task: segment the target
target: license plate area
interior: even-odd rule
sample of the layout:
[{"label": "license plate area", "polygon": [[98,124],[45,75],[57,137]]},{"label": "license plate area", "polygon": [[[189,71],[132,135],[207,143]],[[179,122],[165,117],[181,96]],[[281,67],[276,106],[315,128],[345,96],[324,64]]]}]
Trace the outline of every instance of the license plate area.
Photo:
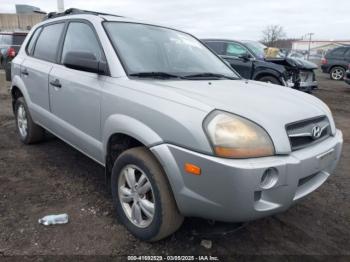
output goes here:
[{"label": "license plate area", "polygon": [[335,159],[335,150],[333,149],[329,150],[328,151],[317,156],[316,158],[318,162],[318,170],[320,171],[325,169],[330,166]]}]

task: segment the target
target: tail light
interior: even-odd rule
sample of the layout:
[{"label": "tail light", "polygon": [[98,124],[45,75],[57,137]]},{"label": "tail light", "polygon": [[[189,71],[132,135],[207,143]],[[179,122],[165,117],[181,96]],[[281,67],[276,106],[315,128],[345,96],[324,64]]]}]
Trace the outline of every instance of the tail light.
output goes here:
[{"label": "tail light", "polygon": [[7,51],[7,56],[11,58],[14,58],[16,54],[16,53],[15,49],[11,47],[11,49],[10,47]]},{"label": "tail light", "polygon": [[323,64],[327,64],[327,59],[326,58],[322,58],[321,63]]}]

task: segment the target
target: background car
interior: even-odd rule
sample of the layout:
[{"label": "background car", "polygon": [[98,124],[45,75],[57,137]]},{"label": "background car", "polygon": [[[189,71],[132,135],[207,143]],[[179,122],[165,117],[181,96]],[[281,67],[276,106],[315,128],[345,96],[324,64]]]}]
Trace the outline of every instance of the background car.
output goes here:
[{"label": "background car", "polygon": [[282,56],[275,58],[267,58],[264,51],[267,47],[259,42],[253,41],[240,41],[220,39],[203,39],[202,41],[215,52],[231,64],[231,65],[243,78],[287,86],[304,91],[310,92],[312,89],[318,87],[313,69],[317,69],[317,65],[306,60]]},{"label": "background car", "polygon": [[10,74],[10,70],[11,68],[10,63],[14,57],[15,57],[19,50],[24,40],[27,35],[27,32],[0,32],[0,69],[5,69],[6,73],[6,78],[9,82]]},{"label": "background car", "polygon": [[324,74],[325,73],[330,74],[330,78],[334,80],[341,80],[344,78],[345,72],[350,62],[350,46],[342,46],[333,49],[327,52],[325,56],[322,60],[321,62],[322,62],[321,68]]}]

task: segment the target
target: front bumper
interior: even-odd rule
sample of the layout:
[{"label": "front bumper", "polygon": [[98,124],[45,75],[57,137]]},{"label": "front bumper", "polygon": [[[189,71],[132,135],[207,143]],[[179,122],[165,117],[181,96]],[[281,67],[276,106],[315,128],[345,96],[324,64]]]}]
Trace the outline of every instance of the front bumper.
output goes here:
[{"label": "front bumper", "polygon": [[[249,159],[227,159],[210,156],[188,150],[177,146],[166,144],[158,145],[150,148],[161,163],[167,175],[180,211],[183,215],[211,219],[220,221],[237,222],[252,220],[286,210],[294,203],[316,189],[323,184],[335,168],[341,154],[343,140],[341,131],[337,130],[336,135],[310,147],[295,151],[285,156],[277,156]],[[272,167],[278,171],[278,180],[272,188],[264,189],[261,185],[261,179],[265,170]],[[183,168],[185,163],[193,163],[201,168],[201,175],[197,176],[186,173]]]},{"label": "front bumper", "polygon": [[295,82],[291,79],[286,80],[282,78],[282,82],[285,86],[303,91],[309,91],[313,89],[318,87],[318,82],[316,81],[316,77],[314,72],[309,72],[310,76],[305,79],[307,81],[295,81]]},{"label": "front bumper", "polygon": [[318,85],[317,81],[311,81],[307,82],[300,82],[299,85],[301,88],[314,87],[316,87]]},{"label": "front bumper", "polygon": [[322,66],[321,64],[321,69],[323,73],[329,73],[329,67],[330,69],[329,65],[325,64],[323,64]]}]

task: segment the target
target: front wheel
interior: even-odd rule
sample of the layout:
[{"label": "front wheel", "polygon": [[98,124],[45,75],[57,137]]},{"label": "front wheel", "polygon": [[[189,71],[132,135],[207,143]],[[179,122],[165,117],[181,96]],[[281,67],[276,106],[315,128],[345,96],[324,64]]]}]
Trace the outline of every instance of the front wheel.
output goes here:
[{"label": "front wheel", "polygon": [[330,76],[332,80],[342,80],[344,77],[345,73],[345,69],[341,67],[336,66],[338,67],[333,67],[330,72]]},{"label": "front wheel", "polygon": [[269,83],[275,84],[277,85],[281,85],[281,83],[276,77],[270,76],[266,76],[259,78],[258,81]]},{"label": "front wheel", "polygon": [[111,184],[112,188],[112,195],[115,208],[116,208],[118,220],[135,236],[143,240],[150,241],[156,241],[166,237],[173,233],[181,226],[183,219],[179,212],[169,184],[167,180],[166,175],[158,162],[149,150],[143,147],[137,147],[128,150],[121,154],[115,162],[112,172]]}]

